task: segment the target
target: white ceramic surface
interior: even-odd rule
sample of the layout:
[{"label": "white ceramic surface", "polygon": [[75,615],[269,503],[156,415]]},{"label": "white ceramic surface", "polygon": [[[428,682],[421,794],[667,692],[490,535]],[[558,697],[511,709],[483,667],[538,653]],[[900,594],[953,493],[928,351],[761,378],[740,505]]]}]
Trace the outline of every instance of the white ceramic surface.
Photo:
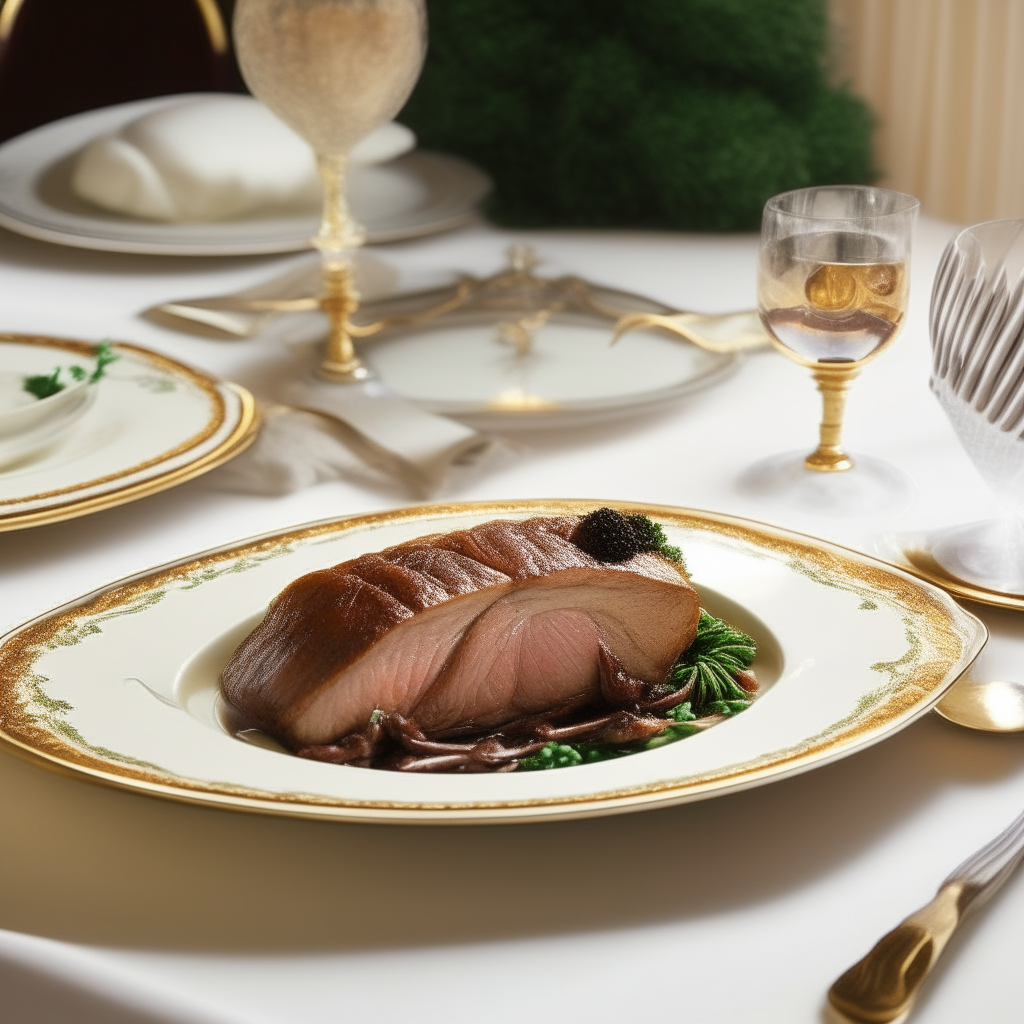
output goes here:
[{"label": "white ceramic surface", "polygon": [[[75,196],[70,185],[73,161],[79,150],[94,138],[115,131],[128,122],[163,105],[181,100],[180,95],[131,102],[75,115],[32,130],[0,145],[0,224],[10,230],[47,241],[88,249],[165,255],[245,255],[305,250],[320,224],[318,209],[302,215],[255,217],[211,224],[171,224],[141,221],[107,212]],[[472,219],[491,186],[489,178],[477,168],[456,157],[425,151],[414,151],[382,165],[352,168],[348,190],[354,215],[365,226],[370,243],[412,238],[450,229]]]},{"label": "white ceramic surface", "polygon": [[[195,467],[241,450],[251,431],[252,400],[241,388],[216,381],[165,358],[130,345],[114,345],[119,360],[109,365],[102,381],[87,388],[88,404],[70,427],[47,440],[45,450],[0,468],[0,531],[80,514],[75,508],[118,504],[120,495],[151,493],[167,478],[180,476]],[[19,375],[40,372],[40,367],[90,361],[79,343],[29,339],[0,338],[0,362],[8,373]]]},{"label": "white ceramic surface", "polygon": [[25,376],[52,372],[53,366],[40,361],[39,369],[26,372],[15,372],[0,370],[0,472],[6,466],[41,452],[65,435],[85,413],[96,398],[97,387],[84,380],[67,382],[62,390],[41,400],[24,389]]},{"label": "white ceramic surface", "polygon": [[223,806],[320,818],[406,822],[497,822],[582,817],[691,801],[764,783],[830,761],[875,742],[924,713],[977,656],[987,636],[980,622],[939,591],[860,555],[757,524],[668,508],[637,506],[664,524],[671,542],[680,545],[706,606],[752,634],[760,647],[755,669],[765,688],[750,709],[711,730],[662,748],[607,762],[550,771],[487,775],[409,774],[338,766],[306,760],[242,742],[225,731],[216,714],[220,669],[271,599],[298,575],[428,533],[467,527],[494,518],[583,511],[592,503],[539,502],[413,508],[300,528],[146,572],[36,620],[27,636],[17,629],[0,646],[4,734],[9,742],[90,776],[156,794]]}]

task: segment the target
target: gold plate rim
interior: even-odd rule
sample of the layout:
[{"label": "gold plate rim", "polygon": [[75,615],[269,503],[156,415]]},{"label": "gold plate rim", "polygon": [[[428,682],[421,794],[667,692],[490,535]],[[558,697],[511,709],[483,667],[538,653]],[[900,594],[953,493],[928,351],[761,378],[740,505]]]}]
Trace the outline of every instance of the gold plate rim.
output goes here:
[{"label": "gold plate rim", "polygon": [[[754,520],[696,509],[634,502],[578,499],[532,499],[428,504],[311,522],[237,541],[139,572],[108,584],[15,627],[0,638],[0,680],[0,748],[59,773],[132,792],[204,806],[315,820],[429,825],[523,823],[607,815],[682,803],[735,792],[801,773],[869,747],[926,714],[976,659],[989,636],[984,624],[940,589],[877,557],[818,538]],[[602,505],[642,512],[674,523],[735,538],[759,540],[763,546],[816,556],[820,564],[842,561],[848,570],[857,567],[864,579],[886,577],[907,604],[912,603],[957,642],[957,653],[927,690],[925,682],[913,687],[921,696],[883,703],[851,729],[825,738],[798,753],[783,752],[764,762],[720,770],[703,778],[663,781],[576,796],[449,804],[353,800],[296,793],[274,794],[232,785],[190,781],[131,764],[106,761],[61,738],[35,727],[25,731],[38,736],[35,744],[11,734],[9,723],[17,724],[16,676],[30,665],[24,652],[40,642],[45,626],[51,633],[85,607],[114,608],[120,594],[125,601],[211,564],[341,530],[457,514],[492,515],[527,512],[552,514],[587,511]]]},{"label": "gold plate rim", "polygon": [[[238,420],[231,432],[213,449],[185,464],[135,483],[89,497],[64,501],[28,511],[0,515],[0,533],[52,524],[129,503],[178,485],[220,466],[245,450],[256,438],[261,418],[256,400],[246,388],[229,381],[220,381],[172,358],[129,342],[114,342],[115,346],[129,350],[186,377],[215,399],[218,411],[205,429],[189,441],[192,448],[210,436],[224,424],[226,415],[221,387],[226,388],[236,395],[240,404]],[[94,348],[91,343],[51,336],[0,333],[0,344],[11,343],[57,348],[82,355],[90,355]],[[155,465],[180,452],[174,451],[155,461]],[[94,485],[95,481],[88,481],[70,491]],[[139,469],[133,466],[124,475]]]},{"label": "gold plate rim", "polygon": [[890,564],[963,600],[1007,610],[1024,612],[1024,595],[1017,595],[1006,592],[994,591],[969,583],[947,573],[926,550],[914,547],[909,547],[900,551],[901,561],[888,560]]}]

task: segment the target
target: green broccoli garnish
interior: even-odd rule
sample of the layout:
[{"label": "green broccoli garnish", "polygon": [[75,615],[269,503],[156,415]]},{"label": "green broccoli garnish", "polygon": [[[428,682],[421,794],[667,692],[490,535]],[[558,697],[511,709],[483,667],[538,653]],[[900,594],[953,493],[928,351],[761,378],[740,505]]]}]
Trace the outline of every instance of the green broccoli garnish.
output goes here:
[{"label": "green broccoli garnish", "polygon": [[564,744],[553,742],[548,744],[535,754],[520,761],[518,770],[531,771],[574,766],[622,757],[646,748],[646,744],[626,743],[622,744],[608,743],[576,743]]},{"label": "green broccoli garnish", "polygon": [[579,745],[562,744],[553,742],[546,745],[534,755],[522,759],[519,764],[519,770],[529,771],[574,766],[583,762],[583,758],[580,752],[575,748]]},{"label": "green broccoli garnish", "polygon": [[584,763],[590,763],[622,757],[636,752],[640,749],[645,749],[644,745],[605,743],[582,743],[577,746]]},{"label": "green broccoli garnish", "polygon": [[[104,375],[107,366],[120,358],[113,350],[110,342],[104,341],[97,344],[95,352],[96,364],[91,374],[81,366],[73,365],[66,368],[70,377],[77,381],[87,380],[90,384],[98,382]],[[64,389],[65,385],[60,379],[62,368],[58,367],[50,374],[36,375],[23,378],[23,390],[41,400],[56,394]]]},{"label": "green broccoli garnish", "polygon": [[686,701],[667,711],[667,717],[678,723],[683,723],[695,720],[698,716],[692,712],[690,701]]},{"label": "green broccoli garnish", "polygon": [[732,715],[736,714],[750,706],[751,702],[750,700],[735,699],[737,700],[714,701],[705,706],[705,714],[719,714]]},{"label": "green broccoli garnish", "polygon": [[756,645],[750,637],[721,620],[713,617],[702,609],[695,639],[679,658],[669,674],[669,680],[682,688],[694,682],[688,700],[699,715],[710,714],[709,706],[718,702],[744,702],[744,706],[750,702],[749,694],[735,681],[736,672],[749,668],[756,654]]}]

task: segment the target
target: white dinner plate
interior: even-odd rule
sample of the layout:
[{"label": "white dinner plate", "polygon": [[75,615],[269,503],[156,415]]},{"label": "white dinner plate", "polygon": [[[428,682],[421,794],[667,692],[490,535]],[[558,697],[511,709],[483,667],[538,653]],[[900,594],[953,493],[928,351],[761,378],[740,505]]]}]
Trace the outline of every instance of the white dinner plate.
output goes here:
[{"label": "white dinner plate", "polygon": [[[214,223],[178,224],[145,221],[105,211],[76,196],[71,189],[71,171],[76,154],[85,144],[159,107],[182,100],[180,95],[130,102],[68,117],[25,133],[0,145],[0,224],[10,230],[49,242],[90,249],[161,255],[249,255],[306,250],[319,225],[319,210],[300,211],[291,215],[255,216]],[[354,216],[366,228],[369,243],[401,240],[452,229],[472,219],[491,187],[490,179],[475,166],[450,155],[416,150],[385,164],[355,168],[350,172],[349,195]]]},{"label": "white dinner plate", "polygon": [[285,584],[308,572],[429,533],[464,528],[492,519],[586,512],[598,502],[540,500],[424,506],[313,524],[230,545],[148,571],[107,586],[27,623],[0,639],[0,736],[9,747],[54,768],[132,790],[206,805],[310,818],[408,823],[522,822],[591,816],[682,803],[743,789],[807,770],[870,746],[927,712],[976,657],[987,639],[984,626],[939,589],[862,554],[756,522],[672,507],[608,503],[654,517],[683,552],[705,607],[755,636],[761,693],[749,709],[713,728],[666,746],[609,761],[544,771],[460,775],[389,772],[306,760],[239,740],[221,724],[216,710],[219,672],[238,643]]},{"label": "white dinner plate", "polygon": [[[242,452],[255,437],[259,421],[254,399],[243,387],[216,380],[164,356],[125,342],[112,346],[118,357],[95,387],[97,396],[75,425],[48,448],[17,463],[0,467],[0,532],[64,520],[147,496],[204,473]],[[75,364],[89,368],[94,346],[80,341],[18,335],[0,335],[0,364],[5,372],[34,375]]]}]

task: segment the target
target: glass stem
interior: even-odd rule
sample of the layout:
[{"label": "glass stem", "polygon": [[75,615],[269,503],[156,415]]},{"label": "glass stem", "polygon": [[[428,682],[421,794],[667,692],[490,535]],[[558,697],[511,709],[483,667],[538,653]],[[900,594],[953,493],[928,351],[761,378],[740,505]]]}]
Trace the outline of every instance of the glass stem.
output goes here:
[{"label": "glass stem", "polygon": [[842,472],[852,469],[854,464],[842,447],[841,436],[847,395],[853,381],[859,373],[859,369],[839,364],[816,366],[813,371],[823,402],[823,412],[820,428],[820,441],[817,449],[804,460],[806,468],[822,472]]},{"label": "glass stem", "polygon": [[329,322],[327,355],[317,372],[320,377],[337,382],[350,382],[364,379],[370,375],[355,353],[350,331],[350,317],[359,306],[359,296],[354,286],[351,250],[361,245],[365,237],[361,229],[352,219],[347,202],[346,179],[348,155],[320,156],[318,160],[324,195],[323,215],[319,232],[312,242],[322,253],[323,293],[320,302]]}]

